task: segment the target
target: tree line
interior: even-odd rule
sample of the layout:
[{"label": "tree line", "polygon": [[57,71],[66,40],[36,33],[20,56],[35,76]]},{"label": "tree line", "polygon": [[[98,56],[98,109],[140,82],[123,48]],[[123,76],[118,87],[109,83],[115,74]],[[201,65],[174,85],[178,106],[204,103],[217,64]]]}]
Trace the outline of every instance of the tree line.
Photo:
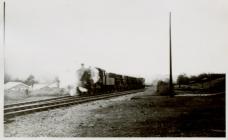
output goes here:
[{"label": "tree line", "polygon": [[[186,74],[182,74],[178,75],[177,80],[175,84],[179,85],[179,87],[180,89],[181,85],[184,85],[188,87],[188,89],[192,89],[191,85],[197,84],[201,84],[202,86],[202,88],[204,88],[207,90],[211,89],[209,90],[213,91],[211,90],[220,91],[224,91],[225,89],[225,74],[223,73],[202,73],[198,75],[187,76]],[[160,95],[169,95],[169,80],[167,79],[165,80],[159,80],[157,83],[157,94]],[[208,85],[207,87],[203,87],[204,85],[204,83],[208,83]]]},{"label": "tree line", "polygon": [[4,76],[4,84],[8,82],[21,82],[27,85],[32,86],[37,83],[39,83],[35,78],[33,75],[29,75],[28,78],[27,78],[24,80],[19,79],[17,78],[13,79],[9,74],[5,73]]},{"label": "tree line", "polygon": [[[39,83],[39,81],[35,79],[35,76],[31,74],[24,80],[22,80],[18,78],[12,78],[9,74],[5,73],[4,74],[4,84],[8,82],[20,82],[25,84],[29,86],[32,86],[33,88],[33,85]],[[53,81],[58,83],[58,87],[59,87],[59,83],[60,83],[59,77],[56,76]]]},{"label": "tree line", "polygon": [[188,76],[185,74],[180,74],[177,78],[177,83],[179,86],[180,87],[181,85],[185,85],[197,83],[201,83],[213,80],[220,78],[224,78],[223,77],[225,78],[225,74],[217,73],[202,73],[202,74],[190,76]]}]

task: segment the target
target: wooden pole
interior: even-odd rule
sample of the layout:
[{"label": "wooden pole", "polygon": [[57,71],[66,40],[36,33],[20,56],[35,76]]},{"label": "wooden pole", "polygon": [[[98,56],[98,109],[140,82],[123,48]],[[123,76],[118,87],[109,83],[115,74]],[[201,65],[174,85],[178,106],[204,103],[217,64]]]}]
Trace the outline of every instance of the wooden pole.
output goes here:
[{"label": "wooden pole", "polygon": [[6,7],[5,9],[6,5],[4,0],[3,5],[3,58],[4,62],[3,60],[4,65],[3,63],[4,67],[4,73],[6,73],[6,62],[5,49],[5,11]]},{"label": "wooden pole", "polygon": [[169,51],[170,55],[169,53],[170,59],[170,76],[169,80],[170,78],[169,85],[169,90],[171,98],[173,95],[173,87],[172,72],[172,48],[171,33],[171,13],[170,11],[169,18]]},{"label": "wooden pole", "polygon": [[3,3],[3,45],[5,48],[5,0]]}]

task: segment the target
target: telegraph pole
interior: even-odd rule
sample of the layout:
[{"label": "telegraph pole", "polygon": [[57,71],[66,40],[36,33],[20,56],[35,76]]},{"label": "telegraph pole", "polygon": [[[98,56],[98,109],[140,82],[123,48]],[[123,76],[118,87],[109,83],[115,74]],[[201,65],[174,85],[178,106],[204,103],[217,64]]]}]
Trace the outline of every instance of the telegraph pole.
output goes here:
[{"label": "telegraph pole", "polygon": [[169,83],[169,87],[170,97],[173,97],[173,87],[172,72],[172,48],[171,33],[171,13],[170,11],[169,18],[169,51],[170,55],[169,53],[170,59],[170,63],[169,61],[170,65],[170,78],[168,79],[170,79]]},{"label": "telegraph pole", "polygon": [[6,69],[5,61],[6,57],[5,59],[5,0],[3,3],[3,53],[4,67],[4,73]]},{"label": "telegraph pole", "polygon": [[5,0],[3,3],[3,44],[5,47]]}]

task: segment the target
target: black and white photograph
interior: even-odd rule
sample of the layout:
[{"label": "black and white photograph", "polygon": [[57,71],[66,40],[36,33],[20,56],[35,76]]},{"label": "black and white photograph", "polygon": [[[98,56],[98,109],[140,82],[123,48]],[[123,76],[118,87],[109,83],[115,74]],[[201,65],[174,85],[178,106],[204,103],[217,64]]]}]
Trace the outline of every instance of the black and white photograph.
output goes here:
[{"label": "black and white photograph", "polygon": [[3,138],[144,138],[226,138],[226,78],[228,67],[228,0],[223,0],[0,0],[0,38],[1,42],[0,71],[2,78],[1,82],[2,116],[1,129]]}]

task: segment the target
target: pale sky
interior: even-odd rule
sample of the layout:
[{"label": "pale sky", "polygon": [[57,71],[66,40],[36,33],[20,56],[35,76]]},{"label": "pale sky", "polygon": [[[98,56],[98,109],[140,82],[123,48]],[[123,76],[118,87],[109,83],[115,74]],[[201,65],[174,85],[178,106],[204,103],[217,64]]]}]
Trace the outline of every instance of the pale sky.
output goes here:
[{"label": "pale sky", "polygon": [[31,73],[38,79],[49,79],[62,72],[70,67],[74,69],[84,62],[86,66],[97,66],[111,72],[143,77],[147,79],[152,79],[158,75],[164,75],[169,74],[169,11],[172,11],[172,32],[173,66],[173,74],[177,75],[181,73],[185,73],[190,75],[205,72],[212,72],[225,73],[228,69],[228,0],[6,0],[6,45],[5,49],[6,61],[6,71],[14,77],[25,78]]}]

